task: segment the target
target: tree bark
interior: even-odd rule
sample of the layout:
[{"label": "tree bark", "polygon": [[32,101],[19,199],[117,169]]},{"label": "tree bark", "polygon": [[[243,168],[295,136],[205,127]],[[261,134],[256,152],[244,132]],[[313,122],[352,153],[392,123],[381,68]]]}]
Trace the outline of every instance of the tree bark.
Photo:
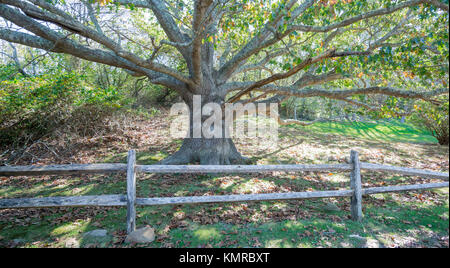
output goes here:
[{"label": "tree bark", "polygon": [[241,155],[237,150],[231,138],[185,138],[180,149],[176,153],[162,161],[161,164],[166,165],[180,165],[189,164],[212,165],[235,165],[248,163],[249,160]]},{"label": "tree bark", "polygon": [[[218,138],[205,137],[205,133],[201,132],[201,137],[199,138],[194,135],[194,109],[191,101],[186,101],[188,104],[190,116],[189,133],[189,137],[184,139],[182,146],[177,152],[160,162],[160,164],[167,165],[180,165],[189,164],[212,165],[232,165],[249,163],[250,160],[242,156],[238,151],[232,139],[225,135],[226,131],[225,115],[221,116],[222,136]],[[207,103],[216,103],[220,105],[223,104],[223,98],[215,96],[202,96],[202,106]],[[201,116],[201,122],[202,124],[211,116]]]}]

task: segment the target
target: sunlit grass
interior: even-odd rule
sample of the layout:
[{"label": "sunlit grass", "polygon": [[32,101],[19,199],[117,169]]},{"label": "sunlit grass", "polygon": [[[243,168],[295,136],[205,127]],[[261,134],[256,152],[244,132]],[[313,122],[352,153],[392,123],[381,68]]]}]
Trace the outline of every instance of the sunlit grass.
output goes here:
[{"label": "sunlit grass", "polygon": [[431,133],[423,129],[420,129],[410,124],[404,124],[394,121],[389,123],[385,122],[377,124],[375,123],[347,122],[321,122],[308,126],[300,126],[294,125],[289,128],[295,128],[316,133],[336,134],[372,140],[393,141],[427,143],[435,144],[437,141],[431,134]]},{"label": "sunlit grass", "polygon": [[204,227],[194,231],[194,235],[196,239],[205,241],[214,239],[218,239],[222,237],[218,230],[215,228],[204,228]]}]

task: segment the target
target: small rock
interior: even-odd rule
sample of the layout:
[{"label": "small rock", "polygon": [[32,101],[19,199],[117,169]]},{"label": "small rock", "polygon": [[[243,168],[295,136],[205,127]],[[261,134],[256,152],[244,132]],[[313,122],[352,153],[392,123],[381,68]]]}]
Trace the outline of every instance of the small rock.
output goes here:
[{"label": "small rock", "polygon": [[107,235],[107,230],[99,229],[97,230],[95,230],[85,233],[85,236],[96,237],[106,237]]},{"label": "small rock", "polygon": [[328,203],[322,208],[326,211],[334,212],[338,212],[342,210],[336,205],[332,203]]},{"label": "small rock", "polygon": [[65,243],[65,247],[68,248],[79,248],[80,246],[80,245],[79,241],[75,238],[69,238]]},{"label": "small rock", "polygon": [[146,227],[139,229],[129,234],[126,238],[125,242],[128,243],[135,243],[139,244],[150,243],[154,241],[155,240],[155,236],[154,229],[150,227]]}]

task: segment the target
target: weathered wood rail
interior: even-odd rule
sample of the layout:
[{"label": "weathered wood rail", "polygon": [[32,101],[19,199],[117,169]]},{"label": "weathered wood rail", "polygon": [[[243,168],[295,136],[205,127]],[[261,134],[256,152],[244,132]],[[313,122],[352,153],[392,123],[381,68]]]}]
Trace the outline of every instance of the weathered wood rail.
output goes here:
[{"label": "weathered wood rail", "polygon": [[[248,166],[241,165],[229,166],[168,166],[154,165],[150,166],[136,165],[136,152],[132,149],[128,154],[127,164],[102,164],[80,165],[26,166],[0,166],[0,176],[28,176],[51,175],[102,174],[121,172],[127,172],[127,195],[119,195],[85,196],[63,197],[29,198],[9,199],[0,199],[0,209],[26,208],[65,207],[81,207],[85,206],[108,207],[127,207],[127,232],[133,232],[136,227],[136,206],[148,206],[217,203],[288,200],[310,199],[334,197],[350,197],[352,219],[356,221],[362,220],[362,196],[367,195],[393,192],[425,190],[449,187],[449,174],[416,169],[359,162],[358,152],[352,150],[349,164],[301,165],[282,165]],[[176,174],[186,173],[221,174],[254,173],[277,172],[350,172],[350,189],[330,191],[298,192],[262,194],[210,196],[168,197],[160,198],[136,198],[136,173],[153,173]],[[443,180],[447,182],[382,187],[362,188],[361,177],[361,170],[394,173],[402,175],[423,177]]]}]

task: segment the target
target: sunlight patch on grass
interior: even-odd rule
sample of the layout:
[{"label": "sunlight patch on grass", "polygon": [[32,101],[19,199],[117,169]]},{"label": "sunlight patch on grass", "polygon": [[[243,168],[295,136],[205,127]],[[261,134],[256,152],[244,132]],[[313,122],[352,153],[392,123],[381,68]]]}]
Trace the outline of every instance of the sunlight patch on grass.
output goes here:
[{"label": "sunlight patch on grass", "polygon": [[[169,156],[169,154],[165,152],[161,151],[156,151],[158,152],[137,152],[136,159],[137,163],[146,165],[146,164],[150,165],[160,161],[164,159]],[[127,152],[122,152],[120,153],[115,153],[108,156],[104,158],[101,162],[104,163],[126,163],[127,159]]]},{"label": "sunlight patch on grass", "polygon": [[268,248],[281,248],[283,243],[283,240],[281,239],[272,239],[274,240],[270,240],[266,242],[265,247]]},{"label": "sunlight patch on grass", "polygon": [[215,183],[216,181],[219,185],[220,189],[227,190],[234,186],[240,181],[243,179],[237,176],[233,177],[229,176],[224,176],[226,177],[223,177],[215,179]]},{"label": "sunlight patch on grass", "polygon": [[283,202],[278,202],[274,203],[271,207],[272,209],[276,209],[281,210],[287,208],[288,204],[287,206],[287,203]]},{"label": "sunlight patch on grass", "polygon": [[267,181],[254,178],[246,182],[235,187],[233,192],[240,194],[254,194],[275,191],[276,187],[275,183],[271,181]]},{"label": "sunlight patch on grass", "polygon": [[188,196],[189,192],[190,191],[183,190],[179,190],[181,191],[177,191],[174,195],[174,196],[179,197]]},{"label": "sunlight patch on grass", "polygon": [[334,174],[328,174],[328,176],[326,176],[326,181],[337,183],[349,182],[349,179],[348,174],[336,174],[332,173]]},{"label": "sunlight patch on grass", "polygon": [[308,126],[289,126],[289,128],[295,128],[310,132],[318,133],[335,134],[346,136],[351,136],[371,140],[396,141],[406,142],[429,143],[437,144],[437,140],[427,131],[408,124],[403,124],[393,121],[395,122],[385,122],[377,124],[373,123],[349,122],[321,122]]},{"label": "sunlight patch on grass", "polygon": [[137,161],[142,162],[156,161],[160,161],[164,159],[170,155],[166,154],[168,153],[158,152],[152,155],[146,155],[138,158]]},{"label": "sunlight patch on grass", "polygon": [[64,224],[52,230],[50,234],[54,236],[58,236],[70,234],[81,233],[85,231],[88,227],[91,221],[92,220],[88,220],[82,221],[83,220],[79,220],[71,223]]},{"label": "sunlight patch on grass", "polygon": [[212,227],[210,228],[202,228],[194,232],[194,235],[197,239],[205,241],[212,239],[218,239],[222,236],[216,228],[212,228]]}]

